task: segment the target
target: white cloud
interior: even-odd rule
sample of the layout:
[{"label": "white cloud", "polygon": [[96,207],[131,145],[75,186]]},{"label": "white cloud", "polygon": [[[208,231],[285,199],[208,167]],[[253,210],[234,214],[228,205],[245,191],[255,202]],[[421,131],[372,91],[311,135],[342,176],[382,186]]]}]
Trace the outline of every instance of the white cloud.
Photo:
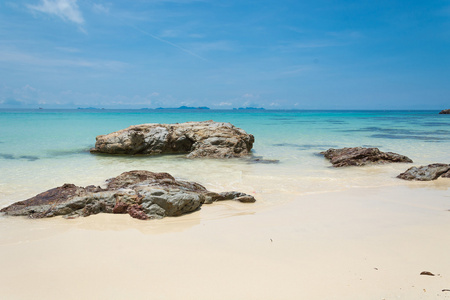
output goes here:
[{"label": "white cloud", "polygon": [[192,56],[196,57],[205,61],[207,61],[207,59],[191,51],[180,46],[165,39],[163,39],[150,33],[139,28],[134,26],[131,26],[142,33],[151,37],[154,39],[172,46],[173,47],[177,48],[182,51]]},{"label": "white cloud", "polygon": [[70,21],[80,25],[84,24],[84,20],[80,11],[77,4],[77,0],[41,0],[41,3],[37,5],[27,5],[32,10],[57,16],[62,19],[66,21]]},{"label": "white cloud", "polygon": [[232,103],[230,102],[222,102],[217,105],[221,106],[232,106]]},{"label": "white cloud", "polygon": [[203,34],[195,33],[191,33],[193,34],[189,34],[188,37],[193,38],[200,39],[205,37],[205,35]]},{"label": "white cloud", "polygon": [[255,95],[250,93],[245,93],[247,94],[242,95],[242,98],[247,98],[245,99],[254,98],[259,98],[259,95]]},{"label": "white cloud", "polygon": [[204,53],[212,51],[233,51],[237,49],[237,47],[232,44],[232,43],[228,41],[222,40],[223,41],[205,42],[194,42],[190,44],[190,49],[195,52],[198,53]]},{"label": "white cloud", "polygon": [[75,59],[63,59],[52,57],[43,57],[28,53],[15,49],[4,49],[6,50],[0,48],[0,62],[11,63],[19,63],[22,65],[26,64],[29,65],[42,66],[51,68],[58,67],[71,67],[88,68],[109,70],[113,70],[115,71],[120,70],[128,66],[128,64],[120,61],[95,60]]},{"label": "white cloud", "polygon": [[295,75],[305,73],[312,70],[312,66],[308,66],[308,65],[303,66],[299,65],[300,66],[292,66],[290,67],[286,70],[280,72],[281,77],[282,76],[289,75]]},{"label": "white cloud", "polygon": [[329,32],[328,35],[338,38],[342,40],[346,40],[359,39],[364,37],[363,33],[358,31],[342,31],[338,32]]},{"label": "white cloud", "polygon": [[298,42],[287,46],[287,48],[296,49],[316,48],[320,48],[331,47],[339,46],[340,45],[333,41],[313,41],[311,42],[303,42],[305,43]]},{"label": "white cloud", "polygon": [[12,87],[4,85],[0,87],[0,104],[9,107],[15,107],[22,106],[26,107],[37,103],[42,101],[45,97],[45,93],[38,89],[33,87],[28,84],[24,86],[20,87]]},{"label": "white cloud", "polygon": [[92,7],[93,7],[94,12],[99,13],[108,14],[110,10],[110,8],[109,7],[102,4],[94,3]]},{"label": "white cloud", "polygon": [[7,4],[5,5],[14,9],[18,9],[19,7],[20,6],[16,3],[9,1],[4,4]]},{"label": "white cloud", "polygon": [[80,49],[69,47],[55,47],[55,49],[63,52],[74,53],[82,52],[80,50]]},{"label": "white cloud", "polygon": [[177,30],[169,29],[165,29],[167,30],[163,30],[159,36],[165,38],[173,38],[178,37],[180,36],[180,32]]}]

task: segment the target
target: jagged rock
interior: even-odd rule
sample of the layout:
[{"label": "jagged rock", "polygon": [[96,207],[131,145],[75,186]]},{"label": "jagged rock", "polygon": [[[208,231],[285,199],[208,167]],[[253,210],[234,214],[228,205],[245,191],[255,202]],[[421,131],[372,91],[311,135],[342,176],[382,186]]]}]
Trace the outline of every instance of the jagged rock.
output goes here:
[{"label": "jagged rock", "polygon": [[439,114],[450,114],[450,109],[445,109],[441,111],[440,110]]},{"label": "jagged rock", "polygon": [[137,125],[105,135],[97,136],[95,147],[91,149],[91,153],[126,154],[132,155],[139,154],[149,155],[152,154],[187,154],[188,158],[206,157],[219,158],[241,157],[249,154],[254,142],[254,136],[241,129],[236,127],[229,123],[223,123],[211,121],[206,121],[202,122],[191,122],[176,124],[147,124]]},{"label": "jagged rock", "polygon": [[199,209],[202,204],[225,200],[234,200],[247,203],[256,201],[253,196],[238,192],[231,192],[219,193],[211,192],[198,183],[185,181],[177,180],[167,173],[155,173],[147,171],[129,171],[108,180],[106,188],[92,186],[84,187],[79,187],[72,184],[66,184],[39,194],[27,200],[17,202],[5,208],[0,211],[12,216],[28,216],[32,218],[41,218],[62,215],[67,217],[88,216],[93,214],[104,213],[128,214],[133,217],[142,220],[182,215]]},{"label": "jagged rock", "polygon": [[325,158],[329,159],[334,167],[355,166],[361,166],[369,164],[380,164],[397,162],[406,163],[410,163],[413,161],[411,159],[405,156],[396,153],[390,152],[381,152],[378,148],[374,148],[352,147],[353,148],[329,149],[326,151],[319,153],[325,156]]},{"label": "jagged rock", "polygon": [[416,167],[412,167],[397,176],[399,178],[406,180],[429,181],[434,180],[440,177],[450,178],[450,164],[445,164],[435,163],[437,164],[432,164],[425,166]]}]

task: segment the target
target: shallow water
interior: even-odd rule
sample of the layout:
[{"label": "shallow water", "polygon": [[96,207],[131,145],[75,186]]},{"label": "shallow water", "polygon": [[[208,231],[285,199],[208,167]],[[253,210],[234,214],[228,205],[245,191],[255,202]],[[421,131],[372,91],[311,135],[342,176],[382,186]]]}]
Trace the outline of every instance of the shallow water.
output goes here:
[{"label": "shallow water", "polygon": [[[101,185],[105,179],[116,176],[122,172],[138,169],[170,173],[178,178],[199,182],[214,191],[237,190],[253,194],[257,197],[259,206],[281,203],[306,194],[343,190],[354,187],[370,187],[407,185],[437,189],[449,189],[450,181],[444,179],[427,183],[409,183],[394,177],[408,168],[411,164],[395,164],[357,168],[331,168],[329,163],[318,153],[329,148],[360,146],[378,147],[383,151],[397,152],[413,159],[415,166],[438,162],[450,163],[448,152],[450,148],[450,116],[439,115],[437,111],[243,111],[179,110],[0,110],[0,207],[25,199],[50,188],[69,183],[85,186],[92,184]],[[209,120],[229,122],[255,136],[253,155],[269,159],[279,160],[279,163],[257,163],[242,159],[217,160],[209,159],[187,159],[182,155],[150,156],[115,156],[90,154],[88,150],[94,145],[96,136],[143,123],[170,123]]]}]

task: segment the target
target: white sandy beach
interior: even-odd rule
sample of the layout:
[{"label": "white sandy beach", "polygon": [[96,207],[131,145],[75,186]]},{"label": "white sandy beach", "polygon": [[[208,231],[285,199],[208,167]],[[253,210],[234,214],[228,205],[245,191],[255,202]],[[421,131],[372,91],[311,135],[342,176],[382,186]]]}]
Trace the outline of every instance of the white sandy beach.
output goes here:
[{"label": "white sandy beach", "polygon": [[[346,191],[305,195],[275,206],[254,206],[231,202],[204,205],[199,212],[180,217],[147,222],[132,219],[127,215],[99,215],[71,220],[59,218],[32,220],[20,218],[3,218],[0,230],[0,299],[387,299],[450,299],[450,279],[450,238],[450,197],[448,181],[440,178],[436,183],[376,188],[353,188]],[[436,277],[419,275],[423,271],[433,272]]]}]

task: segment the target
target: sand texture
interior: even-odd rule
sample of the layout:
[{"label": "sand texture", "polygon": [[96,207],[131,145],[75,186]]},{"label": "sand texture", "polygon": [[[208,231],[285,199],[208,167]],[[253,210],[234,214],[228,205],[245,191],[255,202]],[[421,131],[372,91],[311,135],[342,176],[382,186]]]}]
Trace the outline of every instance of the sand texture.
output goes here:
[{"label": "sand texture", "polygon": [[[71,220],[59,218],[32,220],[19,217],[2,217],[0,231],[0,299],[380,299],[450,299],[450,264],[450,195],[445,183],[442,188],[412,187],[356,188],[345,191],[305,195],[275,206],[262,206],[239,203],[217,203],[185,216],[148,221],[135,220],[123,215],[108,215],[104,214]],[[424,271],[432,272],[435,276],[419,275]]]}]

